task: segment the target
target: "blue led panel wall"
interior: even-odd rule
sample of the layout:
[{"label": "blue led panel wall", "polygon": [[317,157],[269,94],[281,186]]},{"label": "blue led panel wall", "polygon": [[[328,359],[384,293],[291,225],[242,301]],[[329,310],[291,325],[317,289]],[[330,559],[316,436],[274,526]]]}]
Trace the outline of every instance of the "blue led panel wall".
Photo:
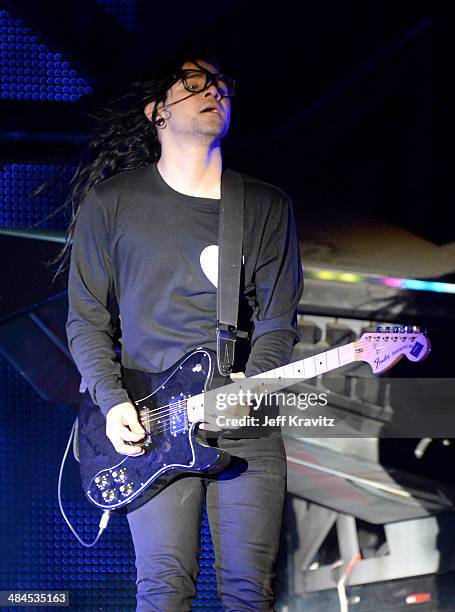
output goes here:
[{"label": "blue led panel wall", "polygon": [[4,10],[0,10],[0,44],[1,78],[1,97],[5,100],[25,100],[63,102],[73,102],[82,96],[92,93],[92,89],[84,79],[79,77],[76,70],[64,59],[61,53],[54,53],[33,34],[31,28],[24,25],[22,19],[15,19]]},{"label": "blue led panel wall", "polygon": [[[8,163],[0,165],[0,227],[20,228],[29,227],[44,220],[50,213],[62,205],[67,191],[69,182],[76,168],[72,166],[63,164],[28,163]],[[38,224],[37,229],[66,229],[68,221],[63,214],[58,213],[55,217]],[[30,195],[42,185],[39,194],[34,197]]]},{"label": "blue led panel wall", "polygon": [[[24,379],[0,353],[0,481],[2,485],[2,503],[0,507],[0,530],[2,546],[0,561],[0,590],[16,589],[27,590],[70,590],[71,611],[133,612],[135,608],[135,579],[134,552],[126,517],[115,513],[96,548],[84,549],[70,532],[60,513],[56,491],[59,466],[76,413],[67,407],[53,405],[41,399]],[[0,227],[31,227],[61,205],[76,167],[64,164],[24,163],[0,164]],[[77,463],[70,457],[64,472],[63,503],[70,520],[85,541],[91,541],[96,536],[100,514],[83,496]],[[205,508],[201,524],[200,570],[193,610],[222,610],[216,592],[216,577],[213,569],[214,553]],[[66,220],[60,215],[41,224],[37,228],[66,229]],[[31,192],[44,184],[44,189],[34,198],[30,197]]]},{"label": "blue led panel wall", "polygon": [[[0,473],[3,491],[0,513],[0,527],[2,535],[2,554],[0,560],[0,590],[70,590],[71,610],[113,609],[124,612],[134,609],[135,576],[134,557],[126,520],[114,516],[100,544],[92,549],[83,549],[69,531],[60,514],[57,501],[56,486],[60,462],[75,414],[72,410],[50,404],[40,399],[17,371],[0,354]],[[77,463],[70,461],[64,475],[63,502],[72,523],[85,540],[92,540],[97,531],[99,513],[84,500],[78,485]]]},{"label": "blue led panel wall", "polygon": [[[70,609],[76,611],[135,612],[135,578],[134,553],[127,521],[125,515],[113,514],[108,527],[95,547],[88,549],[83,548],[70,532],[60,513],[56,492],[59,466],[76,413],[67,407],[53,405],[41,399],[0,353],[0,481],[2,485],[2,502],[0,506],[0,526],[2,546],[0,561],[0,590],[68,590],[70,594]],[[100,512],[83,497],[77,465],[71,454],[63,472],[63,504],[70,521],[84,540],[92,542],[97,532]],[[213,548],[204,511],[201,529],[201,552],[198,591],[193,603],[194,611],[221,610],[216,594],[216,579],[212,568]]]},{"label": "blue led panel wall", "polygon": [[129,31],[133,31],[136,27],[136,0],[97,0],[97,3],[105,9],[109,13],[115,16],[122,25]]}]

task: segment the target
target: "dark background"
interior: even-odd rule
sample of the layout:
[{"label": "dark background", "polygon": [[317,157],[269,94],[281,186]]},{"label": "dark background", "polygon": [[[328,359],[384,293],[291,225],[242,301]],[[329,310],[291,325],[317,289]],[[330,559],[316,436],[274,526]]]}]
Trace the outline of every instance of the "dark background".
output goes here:
[{"label": "dark background", "polygon": [[[223,66],[238,82],[230,132],[224,144],[227,165],[283,186],[298,202],[297,208],[320,209],[320,214],[328,218],[340,210],[372,212],[441,245],[453,241],[453,232],[446,223],[448,195],[430,200],[432,105],[432,42],[434,28],[428,3],[407,0],[374,2],[349,1],[295,2],[285,1],[272,6],[262,2],[227,1],[190,3],[179,0],[164,5],[147,1],[127,2],[131,9],[130,27],[93,0],[33,3],[25,0],[5,1],[6,9],[30,22],[52,49],[61,51],[94,90],[73,104],[2,102],[0,132],[27,131],[27,138],[13,146],[29,156],[33,133],[38,139],[37,153],[58,156],[74,153],[77,137],[86,135],[90,122],[86,114],[113,94],[122,93],[135,75],[184,43],[203,45],[219,55]],[[439,155],[437,172],[444,173],[443,155]]]},{"label": "dark background", "polygon": [[[231,129],[224,143],[225,165],[279,185],[293,197],[301,235],[308,238],[316,227],[329,233],[336,224],[361,217],[373,220],[363,224],[365,250],[376,220],[391,223],[439,246],[455,242],[451,221],[452,194],[448,155],[440,142],[433,138],[433,122],[446,133],[449,102],[445,91],[433,119],[433,47],[442,52],[436,63],[449,90],[451,70],[443,66],[447,30],[433,20],[429,3],[408,0],[291,2],[286,0],[271,6],[255,1],[183,2],[152,2],[145,0],[69,0],[61,1],[0,0],[0,9],[25,26],[53,53],[59,53],[93,91],[72,102],[21,100],[10,94],[12,82],[7,71],[16,64],[10,53],[21,53],[19,37],[1,25],[2,97],[0,101],[0,227],[66,229],[63,217],[41,224],[45,216],[60,205],[93,124],[90,114],[112,96],[124,93],[130,81],[178,47],[197,43],[218,55],[224,70],[236,79],[239,93],[234,100]],[[41,302],[64,289],[64,283],[50,284],[50,272],[41,262],[56,255],[60,244],[1,236],[0,319],[0,393],[2,401],[0,436],[0,464],[6,501],[0,513],[0,531],[6,535],[0,572],[0,589],[71,589],[74,610],[125,610],[134,608],[134,565],[132,548],[126,524],[115,516],[97,548],[86,551],[78,545],[61,518],[56,498],[56,479],[75,412],[66,402],[48,402],[35,392],[42,378],[39,341],[30,331],[39,323],[47,341],[56,341],[53,357],[71,362],[63,346],[64,296],[43,306]],[[70,460],[63,496],[70,519],[86,541],[96,536],[99,514],[83,497],[74,461]],[[201,528],[201,574],[194,609],[217,609],[210,537],[205,516]],[[427,361],[434,376],[452,369],[443,316],[432,336],[435,359]],[[429,302],[435,312],[433,293],[413,292]],[[30,193],[43,182],[46,186],[39,197],[31,200]],[[46,381],[49,394],[56,377],[55,372]],[[442,312],[454,310],[448,296]]]}]

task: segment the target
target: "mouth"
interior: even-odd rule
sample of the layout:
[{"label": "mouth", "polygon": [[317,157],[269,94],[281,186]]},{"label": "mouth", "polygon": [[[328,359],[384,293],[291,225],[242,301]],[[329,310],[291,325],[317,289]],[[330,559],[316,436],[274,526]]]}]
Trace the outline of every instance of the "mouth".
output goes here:
[{"label": "mouth", "polygon": [[220,112],[216,105],[212,105],[214,104],[207,106],[200,110],[202,111],[199,112],[204,113],[213,113],[220,114]]}]

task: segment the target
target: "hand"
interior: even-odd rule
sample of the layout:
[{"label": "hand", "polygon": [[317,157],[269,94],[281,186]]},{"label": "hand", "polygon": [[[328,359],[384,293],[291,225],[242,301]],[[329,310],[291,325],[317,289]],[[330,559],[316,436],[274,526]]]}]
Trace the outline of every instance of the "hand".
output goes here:
[{"label": "hand", "polygon": [[230,374],[230,378],[235,381],[237,379],[246,378],[246,376],[244,372],[235,372],[237,373],[232,373]]},{"label": "hand", "polygon": [[117,452],[125,455],[134,456],[142,455],[145,451],[140,446],[127,444],[126,442],[138,442],[145,438],[146,433],[138,419],[138,414],[134,405],[130,402],[124,402],[113,407],[109,410],[106,416],[106,434]]},{"label": "hand", "polygon": [[[206,414],[206,420],[198,426],[200,429],[212,431],[221,431],[224,429],[226,429],[219,426],[216,420],[217,415],[213,417],[209,414]],[[233,418],[238,418],[249,415],[250,410],[250,406],[242,404],[238,404],[235,406],[229,406],[229,415]],[[239,379],[246,378],[245,372],[236,372],[230,374],[230,378],[234,381]],[[235,429],[238,427],[230,426],[229,429]]]}]

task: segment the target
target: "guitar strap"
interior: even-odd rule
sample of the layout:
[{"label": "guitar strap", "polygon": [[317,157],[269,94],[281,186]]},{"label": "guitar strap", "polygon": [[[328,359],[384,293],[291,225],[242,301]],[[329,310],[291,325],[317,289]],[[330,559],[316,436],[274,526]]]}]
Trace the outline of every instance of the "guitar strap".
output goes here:
[{"label": "guitar strap", "polygon": [[239,302],[240,279],[242,260],[244,205],[244,187],[243,178],[240,173],[227,169],[222,173],[219,224],[218,275],[217,300],[217,321],[216,325],[217,341],[217,365],[221,375],[227,376],[231,373],[234,361]]}]

